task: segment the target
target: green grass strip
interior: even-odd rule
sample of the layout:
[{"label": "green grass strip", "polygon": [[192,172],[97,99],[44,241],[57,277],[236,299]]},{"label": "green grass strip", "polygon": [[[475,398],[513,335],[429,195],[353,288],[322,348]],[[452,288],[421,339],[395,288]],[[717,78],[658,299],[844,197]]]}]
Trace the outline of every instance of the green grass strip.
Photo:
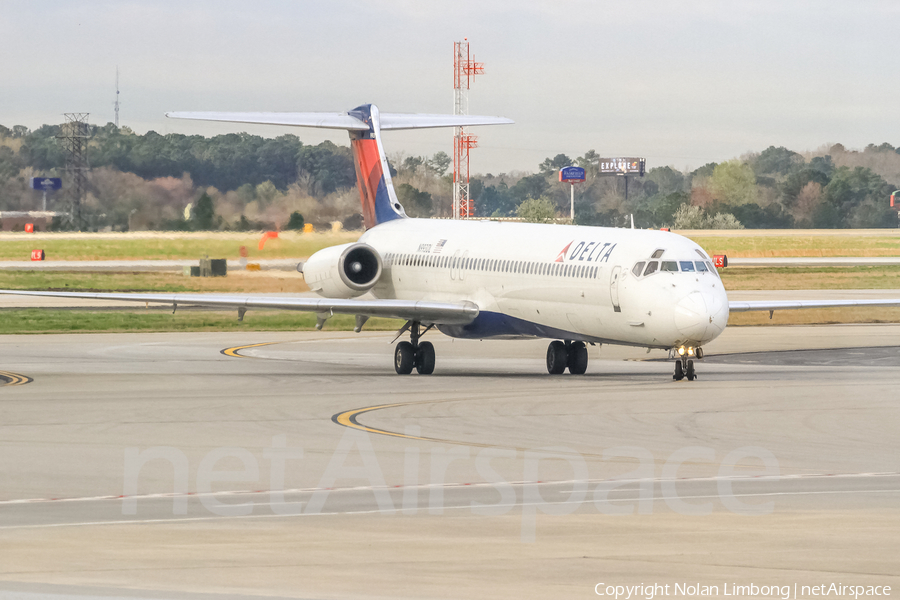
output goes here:
[{"label": "green grass strip", "polygon": [[[105,311],[74,309],[9,309],[0,311],[0,334],[88,333],[214,331],[306,331],[315,329],[316,319],[315,314],[290,311],[247,311],[243,322],[238,322],[236,311],[177,310],[173,315],[171,310],[145,309],[138,311],[120,309]],[[335,315],[326,322],[325,331],[352,331],[356,320],[351,315]],[[402,321],[380,318],[372,318],[365,324],[364,331],[396,331],[403,325]]]}]

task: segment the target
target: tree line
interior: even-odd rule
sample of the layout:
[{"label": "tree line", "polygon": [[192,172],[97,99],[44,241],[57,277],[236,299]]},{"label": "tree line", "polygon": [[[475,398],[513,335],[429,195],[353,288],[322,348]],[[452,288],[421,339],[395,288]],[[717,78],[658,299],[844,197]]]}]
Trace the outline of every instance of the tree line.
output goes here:
[{"label": "tree line", "polygon": [[[569,214],[569,186],[557,182],[557,172],[562,166],[577,165],[586,169],[586,182],[576,185],[576,223],[625,227],[633,216],[636,227],[792,228],[895,227],[898,217],[888,207],[888,198],[900,181],[900,150],[887,143],[853,152],[838,144],[803,154],[778,146],[720,163],[711,163],[690,171],[652,164],[645,177],[629,177],[627,198],[623,178],[599,173],[599,156],[593,149],[573,158],[561,153],[546,159],[532,172],[475,175],[469,185],[477,216],[506,217],[546,220]],[[309,146],[292,134],[269,138],[244,133],[213,136],[147,133],[139,136],[127,127],[91,125],[87,154],[92,170],[83,210],[88,229],[188,228],[245,229],[286,227],[291,215],[321,227],[336,220],[352,228],[360,225],[356,177],[350,148],[329,142]],[[61,126],[47,125],[32,131],[22,126],[0,127],[0,210],[30,210],[39,206],[39,193],[27,188],[30,176],[62,176],[66,157],[58,138]],[[398,196],[411,216],[449,216],[452,190],[451,159],[445,152],[429,156],[389,156]],[[184,214],[187,205],[205,207],[202,220]]]}]

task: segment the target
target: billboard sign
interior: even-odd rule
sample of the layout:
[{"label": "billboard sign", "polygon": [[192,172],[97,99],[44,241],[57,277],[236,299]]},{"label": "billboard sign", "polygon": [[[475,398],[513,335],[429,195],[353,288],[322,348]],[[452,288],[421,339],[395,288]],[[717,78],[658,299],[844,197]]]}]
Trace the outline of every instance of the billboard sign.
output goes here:
[{"label": "billboard sign", "polygon": [[637,175],[644,176],[645,168],[646,159],[637,157],[621,157],[617,158],[601,158],[599,161],[599,170],[601,174],[630,175]]},{"label": "billboard sign", "polygon": [[33,177],[31,180],[32,189],[37,190],[46,191],[53,190],[59,190],[62,186],[62,182],[61,178],[51,178]]},{"label": "billboard sign", "polygon": [[585,182],[585,169],[583,168],[571,166],[560,168],[559,175],[559,181],[572,183],[577,182]]}]

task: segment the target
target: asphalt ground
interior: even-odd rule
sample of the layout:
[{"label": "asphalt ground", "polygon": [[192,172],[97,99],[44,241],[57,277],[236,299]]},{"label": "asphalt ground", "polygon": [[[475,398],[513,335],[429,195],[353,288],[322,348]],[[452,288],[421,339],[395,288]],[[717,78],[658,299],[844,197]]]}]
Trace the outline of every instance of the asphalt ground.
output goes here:
[{"label": "asphalt ground", "polygon": [[0,336],[0,412],[0,597],[240,598],[262,596],[301,598],[512,598],[595,597],[595,585],[670,584],[737,585],[899,585],[900,515],[899,364],[900,324],[730,328],[707,348],[695,382],[674,381],[663,353],[612,347],[593,348],[587,375],[549,377],[543,367],[547,341],[469,342],[431,335],[439,358],[434,376],[394,375],[389,334],[363,332]]}]

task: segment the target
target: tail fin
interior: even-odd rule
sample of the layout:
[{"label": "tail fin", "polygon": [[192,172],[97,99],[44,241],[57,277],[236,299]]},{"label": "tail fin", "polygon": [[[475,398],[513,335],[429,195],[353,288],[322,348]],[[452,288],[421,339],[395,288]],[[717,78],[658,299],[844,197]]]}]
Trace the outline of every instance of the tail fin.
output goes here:
[{"label": "tail fin", "polygon": [[360,193],[364,222],[366,229],[394,219],[406,218],[406,214],[397,197],[393,186],[388,162],[384,151],[380,134],[380,115],[376,105],[361,105],[347,114],[369,125],[369,131],[350,130],[351,144],[357,178],[357,185]]},{"label": "tail fin", "polygon": [[514,123],[509,118],[460,115],[401,114],[381,113],[375,105],[365,104],[345,113],[234,113],[212,112],[179,112],[165,113],[169,118],[340,129],[347,130],[350,135],[365,225],[367,229],[384,222],[407,217],[394,190],[380,134],[381,130],[393,130],[440,127],[457,127]]}]

